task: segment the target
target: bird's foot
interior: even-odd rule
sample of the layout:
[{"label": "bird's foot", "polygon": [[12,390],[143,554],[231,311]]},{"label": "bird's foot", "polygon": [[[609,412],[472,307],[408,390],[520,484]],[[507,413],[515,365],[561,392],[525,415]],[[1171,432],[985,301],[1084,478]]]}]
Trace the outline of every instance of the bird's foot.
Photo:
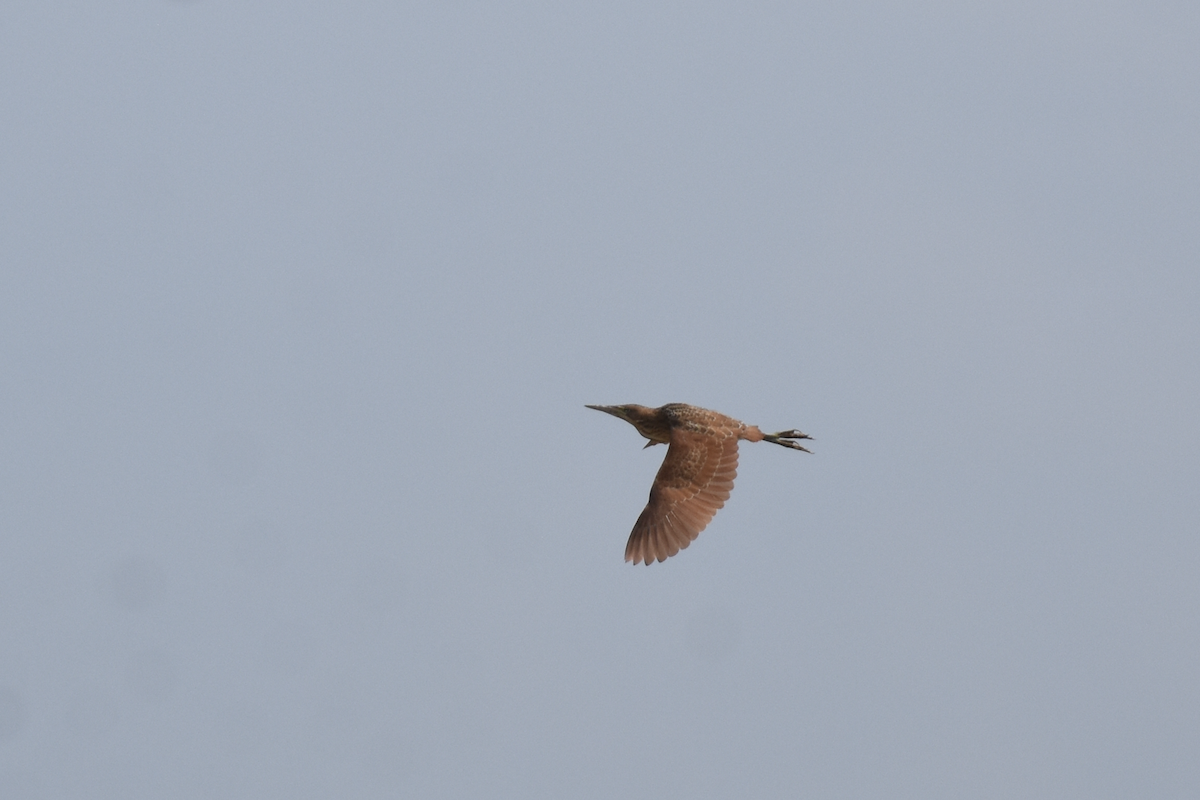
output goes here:
[{"label": "bird's foot", "polygon": [[797,430],[789,430],[771,434],[765,435],[764,440],[789,448],[811,453],[809,449],[792,440],[803,439],[812,439],[812,437]]}]

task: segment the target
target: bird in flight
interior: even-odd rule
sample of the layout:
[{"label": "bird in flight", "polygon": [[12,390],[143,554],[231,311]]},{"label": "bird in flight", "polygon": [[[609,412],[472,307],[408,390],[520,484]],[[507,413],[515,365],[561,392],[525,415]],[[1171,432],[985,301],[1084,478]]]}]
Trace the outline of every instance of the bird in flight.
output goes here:
[{"label": "bird in flight", "polygon": [[795,429],[766,435],[760,429],[717,412],[681,403],[672,403],[654,409],[639,405],[585,406],[615,416],[632,424],[647,441],[645,449],[657,444],[668,444],[668,450],[651,488],[648,503],[635,524],[627,544],[625,560],[635,564],[662,561],[687,547],[707,525],[729,497],[736,474],[739,440],[766,441],[800,451],[811,452],[794,440],[813,438]]}]

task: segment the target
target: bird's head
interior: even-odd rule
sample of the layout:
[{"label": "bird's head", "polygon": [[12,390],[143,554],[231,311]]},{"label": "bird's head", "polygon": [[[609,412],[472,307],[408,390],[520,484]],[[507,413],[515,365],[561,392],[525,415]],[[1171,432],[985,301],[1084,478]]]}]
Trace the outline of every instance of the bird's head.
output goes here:
[{"label": "bird's head", "polygon": [[587,405],[586,407],[604,412],[619,418],[633,425],[641,435],[649,440],[646,447],[656,444],[669,442],[669,427],[658,410],[635,404],[613,406]]}]

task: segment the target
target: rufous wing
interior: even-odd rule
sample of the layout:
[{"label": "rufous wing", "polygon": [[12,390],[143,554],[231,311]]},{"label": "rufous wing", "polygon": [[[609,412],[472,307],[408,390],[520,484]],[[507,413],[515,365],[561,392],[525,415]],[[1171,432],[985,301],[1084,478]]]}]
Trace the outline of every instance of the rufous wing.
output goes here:
[{"label": "rufous wing", "polygon": [[627,545],[625,560],[635,564],[662,561],[687,547],[708,524],[730,495],[736,475],[738,455],[737,435],[717,436],[675,427],[671,432],[668,450],[650,491],[649,502],[635,524]]}]

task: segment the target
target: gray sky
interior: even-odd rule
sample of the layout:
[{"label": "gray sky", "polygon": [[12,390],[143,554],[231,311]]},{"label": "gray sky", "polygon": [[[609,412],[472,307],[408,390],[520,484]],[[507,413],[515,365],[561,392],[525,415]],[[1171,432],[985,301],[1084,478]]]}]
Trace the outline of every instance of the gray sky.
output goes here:
[{"label": "gray sky", "polygon": [[[7,798],[1197,798],[1200,789],[1200,6],[1187,2],[943,4],[478,4],[150,2],[57,3],[9,1],[0,27],[0,796]],[[731,502],[687,551],[650,569],[623,564],[624,544],[664,452],[584,403],[674,402],[710,407],[770,430],[798,427],[814,435],[813,455],[747,444]]]}]

